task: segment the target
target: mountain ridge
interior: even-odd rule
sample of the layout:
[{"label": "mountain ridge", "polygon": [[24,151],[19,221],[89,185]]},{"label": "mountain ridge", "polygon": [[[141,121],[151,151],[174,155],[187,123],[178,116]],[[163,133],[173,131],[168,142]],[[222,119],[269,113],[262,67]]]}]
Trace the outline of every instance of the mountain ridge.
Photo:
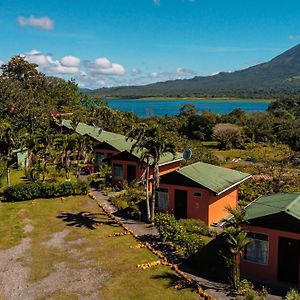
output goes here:
[{"label": "mountain ridge", "polygon": [[284,95],[295,95],[300,93],[300,43],[268,61],[248,68],[232,72],[224,72],[211,76],[196,76],[190,79],[183,79],[171,80],[144,85],[128,86],[123,86],[108,88],[102,88],[85,92],[91,95],[96,95],[102,97],[122,97],[130,98],[153,97],[217,97],[264,98],[277,98]]}]

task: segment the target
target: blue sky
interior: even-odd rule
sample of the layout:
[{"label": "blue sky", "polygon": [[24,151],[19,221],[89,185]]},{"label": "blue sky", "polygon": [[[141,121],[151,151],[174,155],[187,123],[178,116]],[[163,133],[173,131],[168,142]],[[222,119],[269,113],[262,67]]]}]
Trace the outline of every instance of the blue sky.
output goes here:
[{"label": "blue sky", "polygon": [[211,75],[221,71],[234,71],[268,60],[300,42],[300,1],[292,0],[281,1],[261,0],[213,0],[209,1],[199,0],[83,0],[21,1],[5,0],[0,2],[1,49],[0,60],[6,62],[12,55],[23,54],[31,61],[38,63],[40,70],[50,75],[76,79],[80,86],[94,88],[107,86],[141,84],[178,78],[188,78],[198,75]]}]

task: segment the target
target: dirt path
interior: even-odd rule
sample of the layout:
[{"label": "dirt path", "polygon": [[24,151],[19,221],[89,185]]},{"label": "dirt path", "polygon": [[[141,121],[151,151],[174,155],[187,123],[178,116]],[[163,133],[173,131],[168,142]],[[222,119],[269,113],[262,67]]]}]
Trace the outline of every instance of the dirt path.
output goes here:
[{"label": "dirt path", "polygon": [[[30,237],[23,238],[20,244],[7,250],[0,251],[0,299],[15,300],[50,299],[54,299],[52,295],[68,295],[75,299],[92,300],[101,299],[98,291],[101,286],[109,276],[98,266],[95,267],[95,262],[78,257],[81,253],[73,247],[84,243],[84,239],[80,239],[67,242],[65,239],[71,230],[66,229],[52,234],[47,242],[43,243],[45,247],[57,249],[63,251],[67,251],[69,256],[75,257],[78,261],[77,268],[70,268],[67,263],[63,262],[53,264],[53,270],[47,277],[35,282],[29,281],[31,269],[26,265],[30,264],[31,258],[29,253],[32,241]],[[26,234],[34,230],[32,225],[26,224],[23,229]]]}]

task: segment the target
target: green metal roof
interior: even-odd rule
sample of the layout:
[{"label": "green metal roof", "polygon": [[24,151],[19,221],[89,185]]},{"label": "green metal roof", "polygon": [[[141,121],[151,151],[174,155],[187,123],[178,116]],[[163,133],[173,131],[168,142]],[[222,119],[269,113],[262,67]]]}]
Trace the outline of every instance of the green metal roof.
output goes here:
[{"label": "green metal roof", "polygon": [[251,177],[251,175],[249,174],[213,165],[201,162],[191,164],[176,171],[177,172],[186,177],[200,185],[212,191],[217,194],[220,194],[231,187]]},{"label": "green metal roof", "polygon": [[277,214],[282,212],[292,216],[300,220],[300,193],[281,193],[277,194],[259,197],[246,208],[246,220],[249,220],[271,215]]},{"label": "green metal roof", "polygon": [[72,125],[72,121],[70,120],[62,120],[62,126],[63,126],[67,128],[72,130],[73,129]]},{"label": "green metal roof", "polygon": [[[100,142],[100,143],[105,142],[116,149],[121,152],[126,151],[132,153],[135,157],[140,158],[142,152],[138,151],[131,151],[132,147],[134,143],[134,140],[128,139],[123,135],[103,130],[98,127],[91,126],[80,122],[76,128],[76,132],[81,135],[87,135]],[[170,153],[166,153],[160,158],[159,164],[163,164],[176,160],[182,159],[182,153],[175,153],[175,157]],[[66,128],[72,129],[72,120],[63,120],[63,126],[68,127]]]},{"label": "green metal roof", "polygon": [[133,144],[134,143],[128,140],[128,142],[125,137],[121,137],[123,138],[111,139],[109,139],[105,141],[105,142],[116,149],[121,152],[125,151],[129,151],[129,153],[132,147]]}]

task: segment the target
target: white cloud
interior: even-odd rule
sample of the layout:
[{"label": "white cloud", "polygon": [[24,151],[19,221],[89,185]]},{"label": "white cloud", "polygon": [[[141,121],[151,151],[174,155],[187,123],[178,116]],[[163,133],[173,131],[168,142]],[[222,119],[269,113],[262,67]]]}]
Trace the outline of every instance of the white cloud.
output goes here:
[{"label": "white cloud", "polygon": [[188,78],[197,74],[195,71],[185,68],[179,67],[174,71],[172,72],[164,71],[152,72],[147,75],[151,78],[157,78],[167,80],[181,79]]},{"label": "white cloud", "polygon": [[74,56],[66,56],[64,57],[63,57],[60,61],[63,66],[70,67],[78,67],[80,64],[80,59]]},{"label": "white cloud", "polygon": [[142,73],[140,69],[136,68],[132,68],[131,73],[132,76],[134,76],[138,75]]},{"label": "white cloud", "polygon": [[154,4],[158,6],[160,6],[160,0],[153,0]]},{"label": "white cloud", "polygon": [[18,20],[18,22],[21,27],[25,27],[28,26],[33,27],[37,29],[44,30],[50,30],[54,28],[54,20],[53,20],[46,16],[38,18],[33,17],[35,16],[31,16],[28,18],[26,18],[22,16],[19,16],[17,20]]},{"label": "white cloud", "polygon": [[295,41],[300,40],[300,35],[289,35],[288,39],[292,41]]},{"label": "white cloud", "polygon": [[211,76],[214,76],[219,74],[220,72],[221,71],[216,71],[212,73]]},{"label": "white cloud", "polygon": [[112,63],[109,59],[105,58],[98,58],[93,61],[89,63],[88,64],[88,71],[95,74],[108,75],[121,75],[125,74],[125,68],[121,65],[116,63]]},{"label": "white cloud", "polygon": [[0,66],[4,64],[4,63],[1,59],[0,62]]},{"label": "white cloud", "polygon": [[22,55],[27,59],[27,60],[38,65],[40,71],[44,72],[44,73],[53,75],[66,74],[73,74],[78,73],[80,69],[79,70],[80,59],[76,57],[72,56],[67,56],[63,57],[60,61],[58,60],[54,60],[52,56],[48,54],[44,54],[41,52],[37,50],[34,49]]},{"label": "white cloud", "polygon": [[179,75],[185,76],[189,76],[196,75],[196,72],[190,69],[184,68],[179,67],[179,68],[176,69],[176,73]]}]

